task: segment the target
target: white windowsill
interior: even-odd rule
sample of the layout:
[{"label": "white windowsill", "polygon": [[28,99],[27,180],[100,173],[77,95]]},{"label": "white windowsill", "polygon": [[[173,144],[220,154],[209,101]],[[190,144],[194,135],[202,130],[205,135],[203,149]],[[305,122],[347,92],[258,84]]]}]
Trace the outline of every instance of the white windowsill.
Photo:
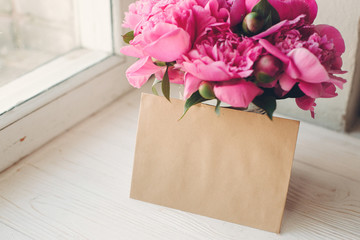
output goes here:
[{"label": "white windowsill", "polygon": [[0,88],[0,116],[1,116],[10,110],[16,107],[49,89],[66,80],[78,73],[103,60],[109,56],[110,54],[106,52],[83,49],[79,49],[73,51],[54,60],[15,80]]}]

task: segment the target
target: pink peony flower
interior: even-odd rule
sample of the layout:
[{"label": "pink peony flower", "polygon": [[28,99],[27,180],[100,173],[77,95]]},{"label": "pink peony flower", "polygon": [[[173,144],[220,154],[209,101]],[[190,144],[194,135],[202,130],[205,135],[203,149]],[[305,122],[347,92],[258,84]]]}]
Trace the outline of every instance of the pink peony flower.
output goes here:
[{"label": "pink peony flower", "polygon": [[297,84],[305,96],[296,100],[298,106],[304,110],[310,110],[313,117],[314,117],[315,98],[329,98],[337,96],[336,90],[336,86],[342,89],[346,80],[333,75],[335,74],[346,73],[340,70],[342,65],[341,56],[345,49],[345,45],[340,33],[334,28],[329,26],[323,25],[316,26],[304,24],[303,15],[291,21],[286,20],[276,25],[264,32],[254,37],[254,39],[265,38],[258,41],[266,49],[268,53],[278,58],[283,62],[285,67],[283,73],[279,79],[279,87],[277,90],[278,95],[284,96]]},{"label": "pink peony flower", "polygon": [[[195,44],[194,49],[184,56],[184,60],[181,64],[183,69],[187,73],[185,77],[185,90],[184,94],[185,98],[190,97],[199,87],[202,81],[207,81],[216,82],[214,90],[217,97],[221,100],[235,107],[247,107],[250,102],[258,95],[263,92],[254,83],[245,81],[244,78],[249,77],[253,72],[253,65],[262,52],[262,47],[254,41],[248,38],[243,38],[231,32],[228,24],[222,24],[215,27],[209,28],[206,32]],[[234,88],[232,91],[231,86]]]},{"label": "pink peony flower", "polygon": [[[226,8],[227,6],[225,1],[211,0],[166,0],[162,1],[148,0],[140,0],[130,6],[129,11],[126,15],[124,26],[132,28],[134,31],[135,38],[131,41],[129,46],[124,47],[119,51],[123,54],[143,59],[147,57],[151,57],[164,62],[171,62],[179,60],[182,56],[188,52],[198,36],[202,34],[207,26],[221,22],[225,22],[229,18],[229,14]],[[143,84],[143,77],[139,83],[135,84],[133,77],[130,81],[134,84],[140,86]],[[146,60],[142,60],[134,65],[131,70],[138,68],[140,63]],[[179,79],[175,82],[181,82]]]},{"label": "pink peony flower", "polygon": [[123,26],[135,30],[135,37],[145,31],[148,31],[155,27],[158,23],[167,23],[175,25],[189,33],[192,41],[195,41],[196,35],[202,33],[206,27],[217,22],[225,22],[230,17],[227,8],[228,6],[225,0],[165,0],[161,1],[149,0],[140,0],[130,6],[129,11],[126,16]]}]

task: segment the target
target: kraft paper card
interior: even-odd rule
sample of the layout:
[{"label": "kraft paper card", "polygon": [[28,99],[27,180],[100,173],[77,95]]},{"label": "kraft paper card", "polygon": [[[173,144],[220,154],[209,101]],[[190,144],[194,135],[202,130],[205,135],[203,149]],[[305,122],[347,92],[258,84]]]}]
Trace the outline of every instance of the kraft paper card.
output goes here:
[{"label": "kraft paper card", "polygon": [[299,126],[299,121],[276,118],[272,121],[263,115],[228,109],[221,109],[220,117],[214,113],[214,107],[202,104],[192,107],[184,118],[179,121],[184,109],[184,101],[172,99],[170,104],[165,98],[143,93],[141,102],[131,192],[131,198],[222,220],[252,227],[272,232],[279,234],[286,201]]}]

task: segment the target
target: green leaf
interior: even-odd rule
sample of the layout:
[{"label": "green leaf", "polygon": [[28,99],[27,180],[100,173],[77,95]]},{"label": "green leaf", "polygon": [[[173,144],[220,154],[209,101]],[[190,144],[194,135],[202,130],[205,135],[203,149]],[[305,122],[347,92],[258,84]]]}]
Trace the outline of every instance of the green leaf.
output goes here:
[{"label": "green leaf", "polygon": [[128,44],[130,43],[130,41],[134,39],[134,31],[131,31],[129,32],[124,35],[122,35],[123,39],[124,42]]},{"label": "green leaf", "polygon": [[256,12],[261,15],[261,17],[265,20],[264,24],[264,28],[263,31],[280,22],[280,18],[279,14],[275,8],[267,1],[269,0],[262,0],[257,4],[256,4],[252,10],[252,12]]},{"label": "green leaf", "polygon": [[155,79],[152,86],[152,90],[153,94],[157,95],[158,96],[159,96],[158,92],[156,88],[156,85],[162,82],[160,81],[162,80],[159,80],[155,78]]},{"label": "green leaf", "polygon": [[221,108],[220,107],[221,101],[217,99],[217,104],[215,110],[216,114],[219,115],[220,115],[220,110]]},{"label": "green leaf", "polygon": [[189,98],[187,100],[184,107],[184,112],[182,116],[179,120],[180,120],[184,117],[191,107],[197,104],[208,100],[204,98],[200,95],[199,91],[197,91]]},{"label": "green leaf", "polygon": [[261,108],[266,111],[268,117],[272,120],[273,118],[273,114],[276,109],[277,106],[276,99],[274,96],[265,95],[261,95],[261,96],[256,97],[253,102],[255,105]]},{"label": "green leaf", "polygon": [[170,82],[169,78],[168,69],[169,68],[167,65],[166,71],[163,78],[162,83],[162,90],[163,94],[168,101],[170,102]]}]

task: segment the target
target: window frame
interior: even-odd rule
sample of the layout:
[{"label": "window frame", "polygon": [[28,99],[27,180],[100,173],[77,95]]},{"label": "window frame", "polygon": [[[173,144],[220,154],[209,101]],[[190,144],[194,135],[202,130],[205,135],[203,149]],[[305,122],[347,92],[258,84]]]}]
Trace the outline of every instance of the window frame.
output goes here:
[{"label": "window frame", "polygon": [[[125,78],[124,73],[132,61],[127,57],[117,55],[121,46],[121,36],[123,32],[121,26],[124,11],[132,1],[128,0],[109,0],[111,12],[111,22],[110,26],[111,32],[106,32],[103,21],[86,21],[90,16],[79,15],[81,24],[91,25],[93,22],[99,31],[93,31],[89,28],[82,29],[81,40],[82,45],[104,55],[96,60],[94,64],[80,66],[79,71],[63,78],[30,97],[16,102],[15,106],[9,108],[0,115],[0,171],[4,170],[74,125],[103,108],[131,89]],[[80,8],[84,3],[93,5],[92,12],[101,9],[100,4],[104,0],[75,0]],[[111,44],[102,44],[101,35],[107,34],[111,39]]]}]

